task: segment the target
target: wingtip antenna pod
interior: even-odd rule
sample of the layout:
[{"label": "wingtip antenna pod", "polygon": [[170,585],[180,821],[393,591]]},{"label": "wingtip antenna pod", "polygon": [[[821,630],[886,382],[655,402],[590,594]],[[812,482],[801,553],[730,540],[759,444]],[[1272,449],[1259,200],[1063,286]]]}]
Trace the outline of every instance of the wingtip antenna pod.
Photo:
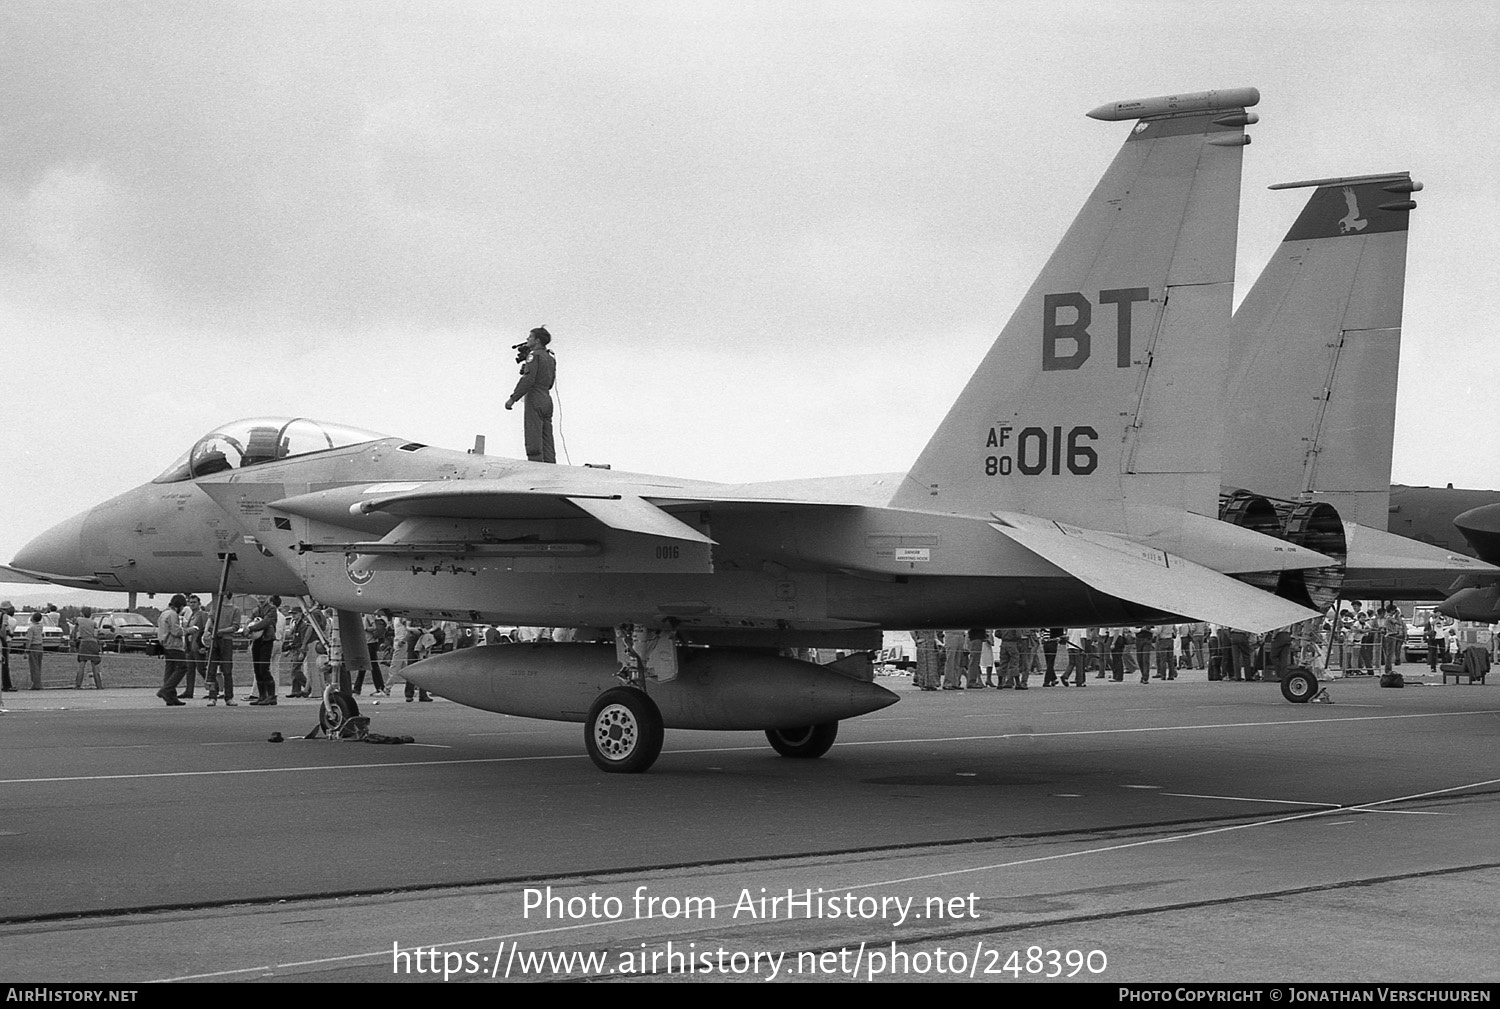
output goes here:
[{"label": "wingtip antenna pod", "polygon": [[[1226,111],[1239,110],[1259,104],[1261,94],[1255,87],[1213,90],[1107,103],[1087,112],[1088,117],[1103,121],[1123,121],[1187,113],[1197,113],[1222,109]],[[1255,121],[1247,116],[1247,122]]]}]

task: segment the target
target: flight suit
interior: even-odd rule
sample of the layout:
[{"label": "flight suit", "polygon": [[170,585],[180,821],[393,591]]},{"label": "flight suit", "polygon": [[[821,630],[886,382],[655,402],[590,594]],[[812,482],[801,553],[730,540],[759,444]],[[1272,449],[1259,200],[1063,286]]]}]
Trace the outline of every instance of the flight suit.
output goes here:
[{"label": "flight suit", "polygon": [[556,459],[552,429],[553,403],[550,392],[555,383],[556,361],[552,353],[544,348],[531,354],[523,365],[521,376],[511,396],[513,401],[524,401],[523,418],[525,444],[528,461],[554,463]]}]

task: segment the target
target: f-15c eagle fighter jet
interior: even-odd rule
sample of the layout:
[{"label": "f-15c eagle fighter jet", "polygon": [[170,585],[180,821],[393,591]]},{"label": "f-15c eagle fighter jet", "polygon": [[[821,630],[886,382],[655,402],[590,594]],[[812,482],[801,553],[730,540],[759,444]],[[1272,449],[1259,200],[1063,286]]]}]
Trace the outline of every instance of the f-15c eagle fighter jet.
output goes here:
[{"label": "f-15c eagle fighter jet", "polygon": [[146,591],[209,588],[310,595],[339,609],[343,634],[358,635],[358,613],[384,608],[412,617],[614,629],[615,644],[498,645],[443,654],[409,668],[409,677],[439,695],[486,710],[584,723],[588,752],[604,771],[643,771],[658,757],[665,727],[763,730],[785,755],[818,756],[832,744],[838,722],[895,701],[865,673],[782,658],[776,649],[800,646],[877,648],[882,628],[1138,624],[1191,618],[1263,632],[1314,616],[1306,598],[1283,598],[1241,581],[1333,565],[1334,560],[1289,537],[1264,534],[1219,520],[1221,422],[1242,158],[1259,93],[1248,87],[1111,104],[1088,114],[1102,121],[1134,121],[1117,156],[918,460],[906,474],[731,485],[470,455],[301,419],[250,419],[210,432],[161,477],[46,532],[17,555],[11,569],[63,584]]}]

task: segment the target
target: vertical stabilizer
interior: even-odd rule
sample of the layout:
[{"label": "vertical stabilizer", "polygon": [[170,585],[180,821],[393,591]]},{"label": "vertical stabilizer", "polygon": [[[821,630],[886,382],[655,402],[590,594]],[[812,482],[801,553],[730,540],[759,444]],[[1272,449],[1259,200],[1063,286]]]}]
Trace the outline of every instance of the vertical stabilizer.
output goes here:
[{"label": "vertical stabilizer", "polygon": [[1121,150],[891,501],[895,507],[974,515],[1003,511],[1042,516],[1101,530],[1130,531],[1139,505],[1217,516],[1221,399],[1232,294],[1244,127],[1256,118],[1244,109],[1260,100],[1256,89],[1246,88],[1118,103],[1088,113],[1098,119],[1138,119]]},{"label": "vertical stabilizer", "polygon": [[1409,213],[1415,206],[1410,195],[1422,188],[1404,173],[1281,184],[1270,188],[1316,187],[1306,207],[1235,314],[1231,329],[1231,359],[1226,396],[1224,484],[1278,499],[1327,501],[1335,506],[1343,519],[1382,531],[1387,527]]}]

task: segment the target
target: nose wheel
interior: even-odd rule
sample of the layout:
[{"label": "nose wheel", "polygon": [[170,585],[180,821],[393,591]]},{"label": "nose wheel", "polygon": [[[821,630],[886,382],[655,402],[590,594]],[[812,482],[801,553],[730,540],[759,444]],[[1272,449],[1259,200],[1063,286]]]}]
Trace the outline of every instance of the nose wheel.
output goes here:
[{"label": "nose wheel", "polygon": [[585,724],[585,742],[588,753],[595,766],[608,773],[642,773],[653,765],[660,753],[664,739],[664,726],[658,707],[643,691],[630,687],[615,687],[601,693],[590,708]]},{"label": "nose wheel", "polygon": [[354,730],[355,724],[362,719],[366,724],[370,719],[361,717],[357,703],[352,696],[339,691],[334,685],[330,684],[325,689],[319,709],[319,726],[309,738],[319,730],[330,739],[342,738],[347,732]]}]

